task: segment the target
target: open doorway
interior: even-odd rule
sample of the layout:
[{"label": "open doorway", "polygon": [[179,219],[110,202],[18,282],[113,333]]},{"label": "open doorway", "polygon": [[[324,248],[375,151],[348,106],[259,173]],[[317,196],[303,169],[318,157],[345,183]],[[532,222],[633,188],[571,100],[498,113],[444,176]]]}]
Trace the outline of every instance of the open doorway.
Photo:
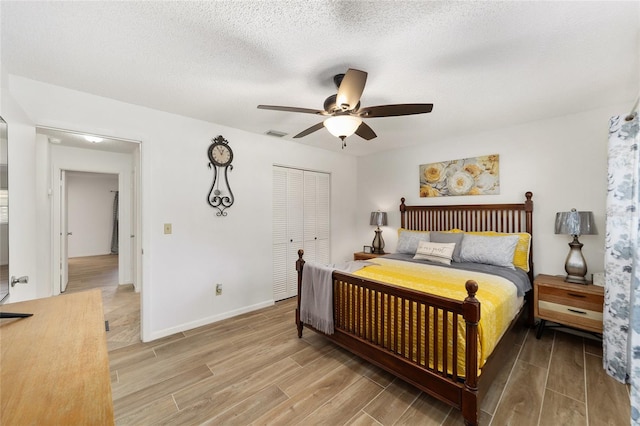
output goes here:
[{"label": "open doorway", "polygon": [[67,171],[63,171],[63,183],[61,209],[62,244],[61,257],[66,263],[62,268],[61,292],[72,292],[95,288],[101,288],[103,292],[113,292],[118,285],[119,253],[119,239],[118,232],[119,214],[118,210],[119,204],[118,175],[114,174]]},{"label": "open doorway", "polygon": [[[66,175],[88,177],[90,173],[101,178],[105,175],[117,176],[117,188],[108,190],[117,190],[119,195],[118,208],[119,225],[118,232],[118,284],[133,284],[138,292],[141,288],[139,269],[141,252],[140,239],[141,219],[138,211],[140,144],[132,141],[93,136],[65,130],[38,127],[37,132],[48,139],[51,180],[52,292],[53,296],[59,294],[66,286],[65,268],[68,248],[67,243],[77,240],[77,235],[67,235],[72,229],[67,230],[66,213],[68,188]],[[113,193],[109,192],[107,196],[111,198]]]}]

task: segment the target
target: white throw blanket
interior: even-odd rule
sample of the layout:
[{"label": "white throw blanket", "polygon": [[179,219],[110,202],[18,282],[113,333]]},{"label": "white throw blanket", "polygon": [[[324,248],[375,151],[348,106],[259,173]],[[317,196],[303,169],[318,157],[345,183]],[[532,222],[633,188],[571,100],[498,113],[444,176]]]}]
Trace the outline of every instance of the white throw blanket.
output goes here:
[{"label": "white throw blanket", "polygon": [[303,267],[300,309],[300,320],[305,323],[326,334],[333,334],[334,329],[333,314],[333,297],[332,274],[334,270],[349,273],[354,272],[373,263],[365,261],[349,261],[341,263],[328,265],[314,262],[306,262]]}]

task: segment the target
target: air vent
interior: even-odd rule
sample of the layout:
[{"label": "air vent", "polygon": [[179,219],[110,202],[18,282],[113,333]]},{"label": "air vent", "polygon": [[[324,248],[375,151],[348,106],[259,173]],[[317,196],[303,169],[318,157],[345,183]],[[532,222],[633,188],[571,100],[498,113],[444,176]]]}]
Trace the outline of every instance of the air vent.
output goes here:
[{"label": "air vent", "polygon": [[283,137],[287,135],[287,133],[273,130],[270,130],[265,133],[265,134],[270,136],[279,137]]}]

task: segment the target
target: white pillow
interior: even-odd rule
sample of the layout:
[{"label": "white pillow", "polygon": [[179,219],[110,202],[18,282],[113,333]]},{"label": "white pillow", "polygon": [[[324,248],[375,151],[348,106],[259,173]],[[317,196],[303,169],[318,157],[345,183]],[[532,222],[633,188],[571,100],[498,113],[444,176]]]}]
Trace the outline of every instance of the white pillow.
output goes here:
[{"label": "white pillow", "polygon": [[437,243],[424,241],[420,241],[414,259],[423,259],[439,263],[450,265],[456,244],[454,243]]},{"label": "white pillow", "polygon": [[518,235],[500,236],[483,236],[470,234],[466,234],[461,243],[460,257],[462,262],[469,262],[487,264],[506,267],[514,269],[513,260],[514,252],[519,239]]}]

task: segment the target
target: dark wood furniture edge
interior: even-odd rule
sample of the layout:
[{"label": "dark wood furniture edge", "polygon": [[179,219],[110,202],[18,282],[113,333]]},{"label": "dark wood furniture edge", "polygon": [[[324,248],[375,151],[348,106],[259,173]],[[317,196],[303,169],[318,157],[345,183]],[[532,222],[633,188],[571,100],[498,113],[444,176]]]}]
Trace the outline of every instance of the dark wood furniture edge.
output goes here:
[{"label": "dark wood furniture edge", "polygon": [[297,282],[297,304],[295,312],[295,319],[299,338],[302,338],[302,334],[304,325],[300,318],[300,310],[301,298],[300,298],[302,287],[302,273],[305,261],[303,260],[304,250],[299,248],[298,253],[298,260],[296,260]]}]

